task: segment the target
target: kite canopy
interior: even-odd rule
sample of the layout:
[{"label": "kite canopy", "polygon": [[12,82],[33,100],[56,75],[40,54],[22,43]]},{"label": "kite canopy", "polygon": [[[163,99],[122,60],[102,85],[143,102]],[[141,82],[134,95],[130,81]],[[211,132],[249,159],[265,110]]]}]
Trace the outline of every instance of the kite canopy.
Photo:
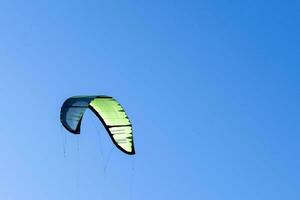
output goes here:
[{"label": "kite canopy", "polygon": [[61,109],[60,118],[62,125],[69,131],[75,134],[80,134],[80,130],[81,122],[84,112],[88,108],[93,111],[102,123],[110,136],[113,142],[119,149],[125,153],[130,155],[135,154],[132,132],[132,126],[128,117],[121,105],[117,101],[111,97],[107,96],[77,96],[69,98],[65,101]]}]

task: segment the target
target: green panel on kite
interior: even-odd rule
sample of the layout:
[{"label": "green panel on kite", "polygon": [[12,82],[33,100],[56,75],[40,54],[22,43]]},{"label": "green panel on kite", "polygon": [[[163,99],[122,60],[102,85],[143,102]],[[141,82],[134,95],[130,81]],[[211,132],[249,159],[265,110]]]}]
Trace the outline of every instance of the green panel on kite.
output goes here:
[{"label": "green panel on kite", "polygon": [[135,154],[134,145],[133,146],[132,126],[127,115],[122,107],[116,100],[111,97],[107,96],[78,96],[76,97],[72,97],[66,100],[63,105],[61,109],[61,122],[66,129],[75,134],[80,134],[80,126],[83,115],[86,109],[89,108],[94,112],[103,124],[105,128],[109,134],[113,142],[119,149],[128,154]]},{"label": "green panel on kite", "polygon": [[112,139],[115,143],[119,147],[127,152],[134,152],[133,145],[132,133],[132,129],[131,124],[124,110],[120,104],[115,100],[112,98],[95,98],[95,99],[91,101],[90,105],[98,114],[102,119],[107,127]]},{"label": "green panel on kite", "polygon": [[125,112],[119,103],[112,98],[95,98],[90,104],[99,114],[103,119],[108,126],[131,125],[130,124],[129,120]]}]

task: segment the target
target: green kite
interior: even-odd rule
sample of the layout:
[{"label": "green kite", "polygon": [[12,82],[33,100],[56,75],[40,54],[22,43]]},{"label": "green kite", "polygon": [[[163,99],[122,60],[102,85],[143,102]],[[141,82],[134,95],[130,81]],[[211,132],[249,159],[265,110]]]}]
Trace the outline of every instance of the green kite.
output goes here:
[{"label": "green kite", "polygon": [[122,107],[114,98],[107,96],[76,96],[67,99],[64,103],[61,109],[60,118],[62,125],[69,131],[75,134],[80,134],[80,130],[81,122],[84,112],[88,108],[97,116],[104,126],[110,137],[113,143],[122,151],[127,154],[131,155],[135,154],[134,143],[133,145],[132,125],[127,115]]}]

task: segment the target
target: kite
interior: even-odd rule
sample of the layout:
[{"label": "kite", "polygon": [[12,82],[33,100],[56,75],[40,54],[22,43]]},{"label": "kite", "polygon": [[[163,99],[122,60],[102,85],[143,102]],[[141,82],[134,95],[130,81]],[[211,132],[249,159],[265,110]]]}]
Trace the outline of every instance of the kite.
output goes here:
[{"label": "kite", "polygon": [[121,105],[113,98],[109,96],[75,96],[69,98],[64,102],[62,108],[61,106],[60,118],[62,125],[69,131],[74,134],[80,134],[81,121],[86,109],[90,109],[98,118],[102,123],[109,135],[113,143],[123,152],[127,154],[131,155],[135,154],[134,143],[133,145],[132,125],[127,115]]}]

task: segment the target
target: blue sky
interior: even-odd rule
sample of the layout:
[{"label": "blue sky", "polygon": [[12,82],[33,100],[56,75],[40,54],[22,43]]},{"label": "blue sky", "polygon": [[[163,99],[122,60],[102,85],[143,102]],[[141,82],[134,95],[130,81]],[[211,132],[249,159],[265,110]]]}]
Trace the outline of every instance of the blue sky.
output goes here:
[{"label": "blue sky", "polygon": [[[299,102],[300,98],[299,25],[299,1],[221,1],[41,1],[14,1],[2,0],[0,6],[0,84],[2,112],[0,123],[0,200],[40,200],[122,199],[163,200],[167,199],[220,200],[298,200],[300,196],[300,168],[299,149],[300,143]],[[133,157],[126,155],[114,148],[102,126],[90,111],[84,115],[81,136],[74,136],[63,129],[59,121],[60,106],[67,97],[84,94],[110,95],[118,99],[125,108],[134,126],[134,136],[137,154]]]}]

